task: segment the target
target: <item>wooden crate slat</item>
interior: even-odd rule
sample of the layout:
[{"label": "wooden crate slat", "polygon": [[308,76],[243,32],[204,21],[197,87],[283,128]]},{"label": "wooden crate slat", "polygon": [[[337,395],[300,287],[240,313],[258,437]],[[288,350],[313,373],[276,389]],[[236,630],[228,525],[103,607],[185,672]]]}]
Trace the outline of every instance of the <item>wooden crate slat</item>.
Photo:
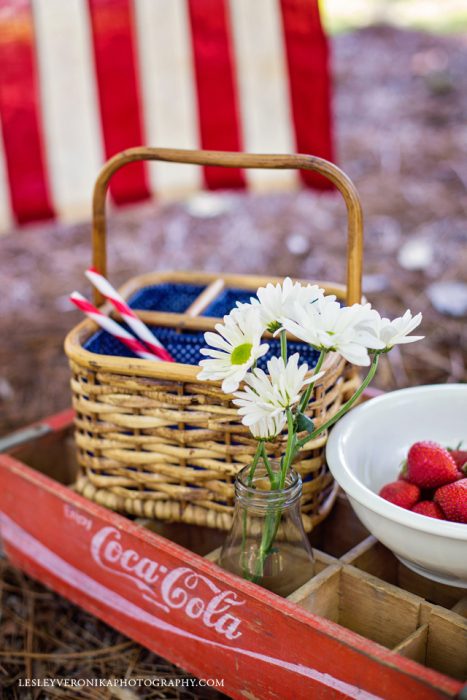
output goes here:
[{"label": "wooden crate slat", "polygon": [[347,563],[372,575],[431,602],[449,609],[456,605],[465,595],[465,589],[440,583],[417,574],[404,565],[383,545],[371,536],[353,548],[341,558],[342,562]]}]

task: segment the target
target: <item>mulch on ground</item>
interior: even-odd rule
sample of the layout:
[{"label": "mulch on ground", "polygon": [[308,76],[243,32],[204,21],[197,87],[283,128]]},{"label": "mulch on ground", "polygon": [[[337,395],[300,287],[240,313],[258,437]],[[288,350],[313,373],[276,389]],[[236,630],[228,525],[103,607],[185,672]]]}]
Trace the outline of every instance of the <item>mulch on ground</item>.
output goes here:
[{"label": "mulch on ground", "polygon": [[[67,699],[82,700],[126,700],[163,698],[173,700],[222,700],[225,696],[207,687],[190,687],[189,681],[193,677],[141,647],[90,615],[78,609],[9,565],[4,559],[0,559],[0,695],[5,700]],[[29,688],[19,685],[19,681],[24,678],[37,679],[67,679],[68,683],[96,679],[137,682],[138,686],[92,687],[94,686]],[[162,687],[175,679],[184,680],[186,685]],[[144,685],[156,678],[161,687]]]},{"label": "mulch on ground", "polygon": [[[339,165],[353,178],[361,194],[366,222],[364,292],[380,311],[397,316],[407,308],[424,313],[423,330],[427,340],[392,353],[382,366],[376,383],[385,389],[435,382],[466,381],[467,333],[465,319],[442,314],[433,307],[426,290],[436,281],[467,281],[467,37],[438,37],[383,27],[364,30],[334,39],[335,109]],[[339,196],[302,192],[270,195],[228,194],[226,212],[211,219],[194,218],[183,204],[160,207],[156,202],[112,213],[110,227],[110,278],[116,286],[135,273],[174,268],[284,275],[344,281],[345,213]],[[62,346],[65,334],[80,318],[66,300],[73,288],[90,294],[82,274],[90,260],[90,225],[85,223],[78,225],[47,225],[20,231],[0,240],[2,291],[0,301],[0,435],[70,405],[69,373]],[[175,675],[181,673],[68,603],[2,564],[0,578],[3,594],[0,648],[18,653],[0,656],[0,683],[5,697],[25,698],[61,697],[57,695],[19,692],[15,679],[29,675],[77,675],[94,674],[104,677],[143,673]],[[147,697],[192,697],[159,693]],[[415,252],[404,248],[409,242],[416,244]],[[103,693],[85,697],[112,697]]]}]

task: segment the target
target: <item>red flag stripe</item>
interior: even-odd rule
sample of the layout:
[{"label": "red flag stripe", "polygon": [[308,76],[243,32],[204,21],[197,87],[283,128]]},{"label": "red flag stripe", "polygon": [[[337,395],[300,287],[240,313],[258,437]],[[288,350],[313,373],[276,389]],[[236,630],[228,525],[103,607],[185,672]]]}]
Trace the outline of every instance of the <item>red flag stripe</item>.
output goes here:
[{"label": "red flag stripe", "polygon": [[[318,0],[280,0],[288,68],[290,92],[297,150],[301,153],[314,155],[333,161],[331,125],[331,104],[328,43],[321,24],[318,4]],[[308,171],[302,171],[301,176],[306,185],[320,189],[328,189],[333,186],[322,177]]]},{"label": "red flag stripe", "polygon": [[[139,83],[137,77],[133,18],[130,0],[88,0],[90,13],[103,136],[106,154],[108,158],[127,148],[144,144]],[[145,164],[140,162],[128,165],[112,178],[110,187],[113,198],[119,204],[148,198],[150,194]]]},{"label": "red flag stripe", "polygon": [[12,208],[18,224],[36,220],[53,218],[54,213],[50,198],[44,159],[44,151],[37,79],[32,11],[28,0],[0,0],[0,114]]},{"label": "red flag stripe", "polygon": [[[188,0],[197,95],[200,133],[202,148],[213,150],[240,151],[242,148],[240,135],[239,114],[232,56],[231,32],[226,4],[226,0]],[[238,169],[208,167],[203,170],[206,186],[210,189],[233,188],[245,188],[245,180],[243,172]]]}]

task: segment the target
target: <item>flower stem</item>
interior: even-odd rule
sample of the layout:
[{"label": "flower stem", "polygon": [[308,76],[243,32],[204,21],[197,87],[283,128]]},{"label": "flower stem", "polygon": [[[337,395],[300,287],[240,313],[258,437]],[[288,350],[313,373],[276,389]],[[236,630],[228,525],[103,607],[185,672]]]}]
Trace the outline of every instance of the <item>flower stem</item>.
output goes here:
[{"label": "flower stem", "polygon": [[286,412],[288,429],[288,435],[285,455],[282,461],[279,485],[280,490],[284,488],[286,476],[295,452],[296,435],[294,425],[292,412],[290,408],[286,408]]},{"label": "flower stem", "polygon": [[[305,393],[302,398],[299,405],[299,412],[304,413],[308,405],[314,386],[315,382],[311,382],[308,386]],[[319,357],[314,369],[313,375],[316,375],[320,370],[325,358],[326,354],[326,350],[321,350]]]},{"label": "flower stem", "polygon": [[[241,560],[243,575],[244,579],[248,577],[248,570],[246,558],[247,525],[247,510],[244,509],[242,520],[242,543]],[[259,440],[254,457],[253,458],[248,476],[248,486],[251,487],[258,462],[264,448],[264,440]]]},{"label": "flower stem", "polygon": [[280,333],[281,356],[284,362],[284,364],[287,364],[287,341],[286,330],[282,330]]},{"label": "flower stem", "polygon": [[[282,510],[280,503],[274,512],[267,515],[264,529],[256,563],[253,581],[257,582],[264,573],[264,565],[276,537],[280,522]],[[286,450],[281,466],[280,479],[277,489],[284,489],[286,478],[298,446],[292,411],[288,407],[286,411],[288,430],[288,436]],[[319,372],[326,355],[325,351],[321,351],[319,358],[314,370],[314,375]],[[303,407],[307,406],[313,387],[312,382],[304,396]]]},{"label": "flower stem", "polygon": [[267,513],[259,549],[255,564],[253,576],[251,580],[257,583],[264,574],[264,567],[267,558],[270,554],[275,541],[280,524],[283,511],[283,503],[286,497],[282,497],[282,501]]},{"label": "flower stem", "polygon": [[264,441],[259,439],[255,454],[252,461],[250,471],[248,475],[248,486],[252,486],[254,476],[258,462],[264,448]]},{"label": "flower stem", "polygon": [[[264,567],[266,560],[269,555],[276,536],[279,525],[282,512],[282,505],[279,503],[275,509],[267,513],[259,549],[255,564],[253,576],[250,580],[257,583],[264,574]],[[292,458],[295,453],[295,448],[296,436],[292,412],[290,408],[287,408],[288,437],[287,442],[286,453],[282,460],[279,476],[279,483],[277,484],[276,479],[270,475],[272,489],[283,489]],[[263,459],[265,454],[265,449],[263,444]],[[268,464],[265,460],[266,468]]]},{"label": "flower stem", "polygon": [[270,464],[264,443],[264,441],[261,441],[262,446],[261,455],[270,480],[271,486],[274,489],[276,486],[275,481],[275,477]]},{"label": "flower stem", "polygon": [[377,369],[379,358],[379,354],[375,354],[369,371],[362,383],[352,396],[339,410],[334,416],[325,423],[303,439],[298,441],[296,447],[299,449],[307,443],[329,428],[341,418],[351,407],[360,396],[373,379]]},{"label": "flower stem", "polygon": [[257,583],[264,574],[264,567],[266,560],[269,555],[276,536],[278,527],[280,522],[281,508],[279,505],[278,509],[267,514],[261,542],[255,563],[253,576],[249,579],[256,583]]}]

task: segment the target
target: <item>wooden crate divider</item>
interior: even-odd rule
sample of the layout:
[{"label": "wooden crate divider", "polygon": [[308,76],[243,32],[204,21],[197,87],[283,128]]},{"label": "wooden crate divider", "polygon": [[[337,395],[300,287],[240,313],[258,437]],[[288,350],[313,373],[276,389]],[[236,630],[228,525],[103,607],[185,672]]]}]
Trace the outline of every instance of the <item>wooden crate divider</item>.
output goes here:
[{"label": "wooden crate divider", "polygon": [[[339,558],[314,548],[315,564],[315,576],[286,598],[308,611],[337,623],[405,657],[461,680],[467,679],[467,597],[464,590],[425,579],[401,564],[396,557],[373,537],[369,535]],[[219,562],[220,546],[203,555],[213,563]],[[348,518],[350,512],[341,496],[338,500],[337,510],[341,509],[341,517]],[[436,604],[432,600],[443,601],[449,609]]]}]

